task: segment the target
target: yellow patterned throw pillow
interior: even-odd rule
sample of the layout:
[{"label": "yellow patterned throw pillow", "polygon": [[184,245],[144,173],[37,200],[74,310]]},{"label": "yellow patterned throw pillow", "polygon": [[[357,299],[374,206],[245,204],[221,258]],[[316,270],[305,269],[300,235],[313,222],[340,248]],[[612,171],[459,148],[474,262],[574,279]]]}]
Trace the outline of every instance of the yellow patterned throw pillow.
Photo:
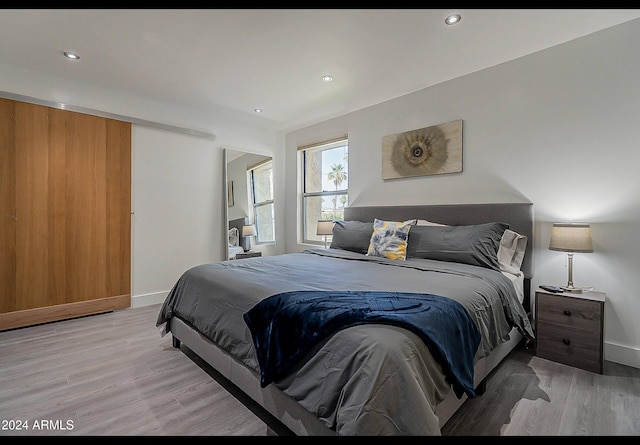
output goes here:
[{"label": "yellow patterned throw pillow", "polygon": [[407,243],[409,231],[415,220],[411,220],[402,222],[387,221],[375,219],[373,226],[374,228],[367,253],[368,256],[373,256],[382,257],[395,260],[405,260],[406,256]]}]

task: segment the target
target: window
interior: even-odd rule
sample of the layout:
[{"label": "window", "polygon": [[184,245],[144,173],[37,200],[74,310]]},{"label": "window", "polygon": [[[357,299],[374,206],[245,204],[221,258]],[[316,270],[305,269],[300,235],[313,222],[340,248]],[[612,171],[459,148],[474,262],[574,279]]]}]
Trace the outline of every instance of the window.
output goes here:
[{"label": "window", "polygon": [[256,243],[262,243],[273,242],[275,238],[273,187],[273,177],[272,160],[268,160],[252,167],[248,169],[250,188],[250,200],[252,204],[253,220],[256,227]]},{"label": "window", "polygon": [[303,242],[311,244],[324,244],[324,238],[316,234],[317,220],[344,220],[344,209],[348,204],[348,141],[346,137],[335,140],[299,148],[301,155],[302,177],[303,183],[302,187],[303,193],[302,200]]}]

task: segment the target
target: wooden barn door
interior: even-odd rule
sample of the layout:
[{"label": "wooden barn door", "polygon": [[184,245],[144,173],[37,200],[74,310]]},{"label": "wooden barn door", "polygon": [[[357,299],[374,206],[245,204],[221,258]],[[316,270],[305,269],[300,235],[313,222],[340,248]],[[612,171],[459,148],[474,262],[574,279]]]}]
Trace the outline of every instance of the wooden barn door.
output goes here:
[{"label": "wooden barn door", "polygon": [[0,99],[0,286],[0,330],[130,307],[131,294],[131,123],[4,99]]}]

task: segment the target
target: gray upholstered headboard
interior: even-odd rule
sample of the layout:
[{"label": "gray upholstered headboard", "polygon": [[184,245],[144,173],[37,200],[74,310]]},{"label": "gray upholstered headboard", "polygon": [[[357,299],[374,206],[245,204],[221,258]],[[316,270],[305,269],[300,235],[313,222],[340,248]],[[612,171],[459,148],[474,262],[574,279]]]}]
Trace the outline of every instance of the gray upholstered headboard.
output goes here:
[{"label": "gray upholstered headboard", "polygon": [[490,203],[488,204],[455,204],[433,205],[391,206],[366,206],[345,208],[345,220],[351,220],[368,222],[377,219],[393,220],[424,219],[434,222],[451,225],[461,225],[478,224],[490,222],[503,222],[509,224],[510,229],[527,237],[527,245],[522,267],[526,281],[525,290],[525,308],[529,309],[529,303],[530,281],[534,274],[533,248],[534,220],[533,203]]},{"label": "gray upholstered headboard", "polygon": [[230,220],[228,229],[234,228],[234,227],[238,229],[239,239],[239,244],[245,251],[248,250],[246,244],[247,238],[242,236],[242,229],[245,224],[248,224],[248,217],[237,218],[239,219]]}]

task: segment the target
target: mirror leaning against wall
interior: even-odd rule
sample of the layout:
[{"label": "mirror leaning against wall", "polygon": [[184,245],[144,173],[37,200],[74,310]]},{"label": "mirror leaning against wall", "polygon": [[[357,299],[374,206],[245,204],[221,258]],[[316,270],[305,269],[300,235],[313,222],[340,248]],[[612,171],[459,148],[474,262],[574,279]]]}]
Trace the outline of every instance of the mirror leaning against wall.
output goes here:
[{"label": "mirror leaning against wall", "polygon": [[224,187],[226,191],[226,211],[228,247],[227,256],[228,260],[260,256],[275,255],[275,223],[274,208],[273,167],[272,157],[235,149],[224,149],[225,168],[224,177]]}]

